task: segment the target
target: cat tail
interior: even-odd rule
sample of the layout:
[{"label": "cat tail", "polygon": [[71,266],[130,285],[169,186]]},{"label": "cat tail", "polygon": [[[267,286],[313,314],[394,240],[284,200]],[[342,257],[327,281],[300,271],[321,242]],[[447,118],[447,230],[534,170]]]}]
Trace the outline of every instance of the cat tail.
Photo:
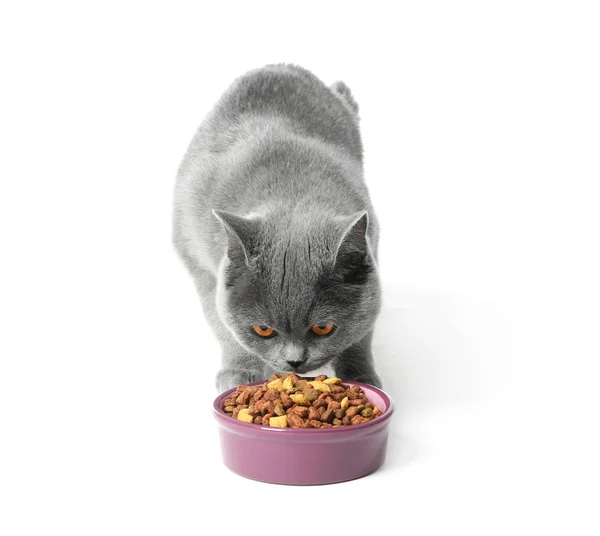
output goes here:
[{"label": "cat tail", "polygon": [[359,107],[353,96],[349,87],[342,81],[338,81],[331,85],[331,89],[332,91],[352,113],[358,117]]}]

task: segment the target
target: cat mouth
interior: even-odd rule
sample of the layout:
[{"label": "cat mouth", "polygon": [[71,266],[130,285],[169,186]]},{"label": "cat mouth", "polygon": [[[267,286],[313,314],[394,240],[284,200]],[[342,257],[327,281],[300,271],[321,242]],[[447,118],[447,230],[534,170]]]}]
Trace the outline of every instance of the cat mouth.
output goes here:
[{"label": "cat mouth", "polygon": [[306,362],[304,362],[296,366],[292,365],[285,366],[281,368],[283,374],[290,373],[303,373],[312,370],[313,366],[307,366]]},{"label": "cat mouth", "polygon": [[289,364],[281,368],[282,374],[289,373],[303,374],[317,369],[327,364],[329,360],[324,360],[322,363],[320,359],[319,361],[315,362],[310,362],[305,361],[300,364],[296,366],[289,366]]}]

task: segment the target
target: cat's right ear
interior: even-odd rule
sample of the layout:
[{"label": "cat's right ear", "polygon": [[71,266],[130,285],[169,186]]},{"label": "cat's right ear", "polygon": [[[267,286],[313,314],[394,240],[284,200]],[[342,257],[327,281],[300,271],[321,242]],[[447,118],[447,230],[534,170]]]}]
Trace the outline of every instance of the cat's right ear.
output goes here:
[{"label": "cat's right ear", "polygon": [[224,228],[227,236],[227,254],[231,261],[248,264],[254,253],[254,246],[258,229],[258,223],[256,219],[251,219],[238,216],[225,211],[215,210],[211,211]]}]

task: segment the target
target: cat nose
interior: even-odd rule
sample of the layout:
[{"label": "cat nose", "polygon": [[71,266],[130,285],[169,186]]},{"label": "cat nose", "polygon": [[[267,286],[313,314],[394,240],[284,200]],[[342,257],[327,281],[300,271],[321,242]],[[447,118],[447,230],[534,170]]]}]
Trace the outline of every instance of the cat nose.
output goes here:
[{"label": "cat nose", "polygon": [[289,343],[284,347],[283,352],[283,358],[289,366],[294,369],[298,367],[302,364],[307,360],[306,350],[301,346],[293,343]]}]

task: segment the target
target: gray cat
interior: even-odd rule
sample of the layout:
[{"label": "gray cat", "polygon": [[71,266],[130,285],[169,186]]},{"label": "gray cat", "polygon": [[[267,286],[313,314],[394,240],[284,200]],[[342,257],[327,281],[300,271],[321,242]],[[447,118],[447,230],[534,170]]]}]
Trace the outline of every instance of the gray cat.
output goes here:
[{"label": "gray cat", "polygon": [[245,383],[265,380],[274,372],[306,373],[329,364],[339,378],[382,386],[374,367],[371,349],[372,330],[380,309],[380,288],[377,270],[378,225],[363,177],[362,150],[357,106],[348,87],[340,81],[329,88],[306,69],[291,65],[268,65],[237,78],[201,124],[185,155],[178,172],[174,199],[173,244],[195,281],[205,315],[222,346],[222,367],[215,380],[220,391]]}]

